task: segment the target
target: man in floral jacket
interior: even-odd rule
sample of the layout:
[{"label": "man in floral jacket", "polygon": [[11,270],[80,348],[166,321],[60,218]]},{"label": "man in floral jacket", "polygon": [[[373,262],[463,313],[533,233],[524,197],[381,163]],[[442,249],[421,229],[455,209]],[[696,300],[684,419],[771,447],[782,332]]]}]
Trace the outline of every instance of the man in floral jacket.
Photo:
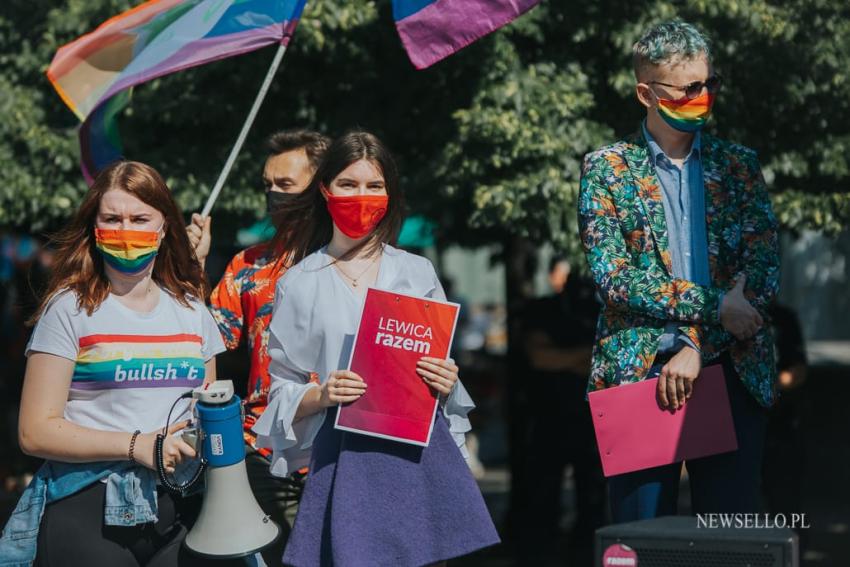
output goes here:
[{"label": "man in floral jacket", "polygon": [[[633,48],[637,99],[648,111],[638,133],[586,156],[582,173],[579,212],[583,245],[604,307],[598,323],[589,390],[597,390],[658,376],[658,397],[662,405],[679,409],[699,385],[696,380],[703,365],[720,362],[724,368],[739,447],[739,451],[688,461],[694,512],[758,512],[760,473],[767,408],[774,402],[776,376],[773,339],[764,319],[777,292],[779,268],[776,222],[754,150],[701,133],[722,80],[713,70],[708,42],[692,25],[677,20],[657,25],[645,33]],[[609,482],[614,519],[619,522],[676,513],[681,463],[610,477]]]}]

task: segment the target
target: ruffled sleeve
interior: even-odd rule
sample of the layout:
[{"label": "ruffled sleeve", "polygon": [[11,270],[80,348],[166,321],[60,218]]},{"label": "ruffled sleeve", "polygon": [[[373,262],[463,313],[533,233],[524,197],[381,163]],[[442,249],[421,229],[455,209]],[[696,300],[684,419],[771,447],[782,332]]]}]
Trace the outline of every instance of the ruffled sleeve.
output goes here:
[{"label": "ruffled sleeve", "polygon": [[309,389],[319,387],[317,383],[309,382],[310,374],[307,368],[316,368],[319,341],[304,340],[312,336],[311,321],[309,310],[310,303],[305,303],[300,297],[289,297],[288,286],[289,272],[278,282],[269,332],[270,375],[271,379],[268,406],[252,428],[257,435],[257,446],[272,449],[271,472],[276,476],[285,476],[309,464],[312,443],[325,418],[325,410],[295,421],[295,414],[304,396]]},{"label": "ruffled sleeve", "polygon": [[458,380],[451,393],[443,401],[441,398],[441,406],[444,414],[449,422],[449,430],[464,458],[468,460],[469,455],[466,446],[466,433],[471,430],[471,423],[467,417],[468,413],[474,409],[475,405],[462,383]]}]

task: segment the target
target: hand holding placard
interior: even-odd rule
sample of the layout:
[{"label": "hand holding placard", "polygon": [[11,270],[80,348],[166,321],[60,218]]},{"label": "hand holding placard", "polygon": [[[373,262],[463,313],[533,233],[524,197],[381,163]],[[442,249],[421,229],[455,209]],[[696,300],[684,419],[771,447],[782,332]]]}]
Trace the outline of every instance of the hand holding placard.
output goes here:
[{"label": "hand holding placard", "polygon": [[322,407],[331,407],[339,404],[350,403],[355,401],[365,394],[367,386],[362,377],[355,373],[347,370],[338,370],[330,373],[328,380],[321,387],[321,398],[320,403]]},{"label": "hand holding placard", "polygon": [[427,357],[424,357],[417,362],[417,372],[425,382],[439,393],[446,396],[450,394],[455,384],[458,380],[458,368],[452,361]]},{"label": "hand holding placard", "polygon": [[339,429],[426,446],[429,442],[438,403],[436,393],[449,395],[457,380],[457,367],[447,359],[456,325],[459,306],[451,303],[413,297],[370,288],[367,293],[349,367],[350,371],[366,380],[370,386],[353,402],[340,407],[335,425]]}]

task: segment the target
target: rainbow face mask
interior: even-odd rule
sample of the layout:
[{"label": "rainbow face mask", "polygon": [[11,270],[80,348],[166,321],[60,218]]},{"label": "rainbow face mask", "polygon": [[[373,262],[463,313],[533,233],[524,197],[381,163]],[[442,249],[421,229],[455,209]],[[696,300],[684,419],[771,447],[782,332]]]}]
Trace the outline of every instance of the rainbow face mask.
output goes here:
[{"label": "rainbow face mask", "polygon": [[133,274],[144,270],[154,259],[157,254],[159,246],[159,231],[117,230],[95,228],[96,247],[108,265],[125,274]]},{"label": "rainbow face mask", "polygon": [[706,92],[693,99],[684,98],[673,100],[658,97],[658,105],[657,110],[662,119],[671,127],[682,132],[695,132],[701,130],[709,119],[716,95]]}]

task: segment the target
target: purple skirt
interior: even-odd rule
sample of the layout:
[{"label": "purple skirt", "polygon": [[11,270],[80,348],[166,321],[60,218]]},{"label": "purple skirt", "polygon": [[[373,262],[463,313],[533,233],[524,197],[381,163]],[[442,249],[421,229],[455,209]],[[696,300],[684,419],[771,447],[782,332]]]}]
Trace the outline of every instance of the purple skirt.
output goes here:
[{"label": "purple skirt", "polygon": [[336,409],[330,411],[314,442],[309,474],[294,525],[283,558],[284,564],[296,567],[419,567],[457,557],[494,544],[500,541],[479,489],[450,433],[445,417],[438,411],[429,446],[423,447],[337,430],[333,426]]}]

